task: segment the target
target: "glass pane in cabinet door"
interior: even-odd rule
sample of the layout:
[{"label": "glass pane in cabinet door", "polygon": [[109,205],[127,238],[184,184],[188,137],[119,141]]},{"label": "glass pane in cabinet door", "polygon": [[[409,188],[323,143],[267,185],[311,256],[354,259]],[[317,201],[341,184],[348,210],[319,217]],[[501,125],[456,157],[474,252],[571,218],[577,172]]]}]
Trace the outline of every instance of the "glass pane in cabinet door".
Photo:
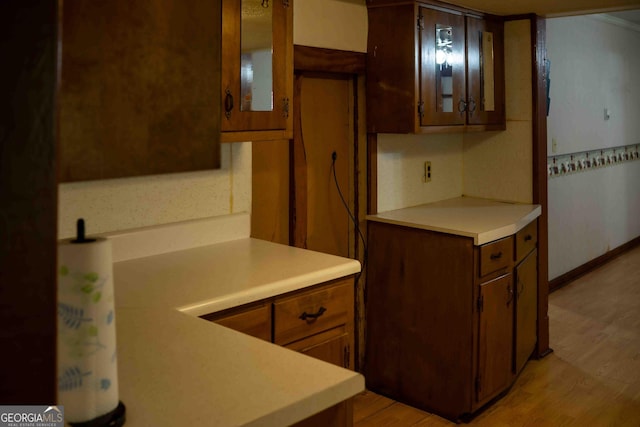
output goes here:
[{"label": "glass pane in cabinet door", "polygon": [[481,75],[480,79],[482,83],[481,85],[482,111],[495,111],[495,88],[494,65],[494,41],[493,33],[484,31],[480,33],[481,41],[480,48],[481,62],[480,60],[481,71]]},{"label": "glass pane in cabinet door", "polygon": [[453,28],[450,26],[437,24],[435,41],[436,47],[435,63],[436,71],[436,107],[439,112],[454,112],[453,99],[453,68],[456,61],[453,43]]},{"label": "glass pane in cabinet door", "polygon": [[241,96],[240,111],[273,111],[273,0],[242,0],[241,19]]}]

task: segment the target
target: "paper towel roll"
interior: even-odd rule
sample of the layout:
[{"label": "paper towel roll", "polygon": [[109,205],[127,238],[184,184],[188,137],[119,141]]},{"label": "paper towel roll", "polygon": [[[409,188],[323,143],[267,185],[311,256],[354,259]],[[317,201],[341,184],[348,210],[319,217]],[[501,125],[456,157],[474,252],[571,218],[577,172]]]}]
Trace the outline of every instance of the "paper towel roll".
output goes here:
[{"label": "paper towel roll", "polygon": [[65,420],[74,423],[92,420],[113,410],[118,406],[118,386],[115,318],[111,242],[103,238],[86,240],[80,242],[69,240],[60,241],[58,247],[58,399],[60,404],[64,406]]}]

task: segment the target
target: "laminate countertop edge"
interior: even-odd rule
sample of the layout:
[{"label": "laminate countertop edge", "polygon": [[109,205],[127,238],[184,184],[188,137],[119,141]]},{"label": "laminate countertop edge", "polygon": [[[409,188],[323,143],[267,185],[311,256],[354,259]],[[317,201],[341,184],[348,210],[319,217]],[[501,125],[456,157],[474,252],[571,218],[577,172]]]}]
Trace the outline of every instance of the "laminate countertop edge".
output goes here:
[{"label": "laminate countertop edge", "polygon": [[360,269],[359,261],[247,238],[223,243],[114,263],[120,399],[127,407],[127,426],[216,425],[245,425],[278,426],[295,423],[364,391],[364,377],[359,374],[195,317],[358,273]]},{"label": "laminate countertop edge", "polygon": [[468,197],[460,197],[453,199],[385,212],[367,216],[367,220],[456,235],[473,238],[475,246],[479,246],[514,234],[541,215],[541,206],[536,204],[524,204],[508,203]]}]

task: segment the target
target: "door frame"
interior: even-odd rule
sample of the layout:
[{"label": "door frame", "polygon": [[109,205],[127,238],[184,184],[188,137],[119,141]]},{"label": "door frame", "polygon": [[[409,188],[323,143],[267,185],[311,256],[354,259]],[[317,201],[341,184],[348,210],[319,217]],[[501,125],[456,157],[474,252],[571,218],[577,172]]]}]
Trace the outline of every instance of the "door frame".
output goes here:
[{"label": "door frame", "polygon": [[[293,138],[290,142],[290,197],[289,242],[291,246],[306,248],[307,230],[307,178],[305,146],[302,132],[301,99],[302,82],[305,77],[345,78],[351,81],[353,101],[353,158],[351,167],[353,180],[347,196],[350,207],[361,231],[366,225],[366,210],[361,208],[368,203],[367,181],[362,176],[366,178],[367,162],[366,150],[362,148],[366,141],[366,124],[364,118],[365,105],[364,94],[366,66],[366,54],[358,52],[294,45],[294,55],[293,127]],[[364,283],[365,277],[364,271],[356,276],[355,297],[356,304],[355,347],[355,370],[362,366],[364,342]],[[357,229],[350,224],[350,232],[353,236],[353,253],[355,258],[360,261],[364,269],[366,251],[364,244],[360,239]]]}]

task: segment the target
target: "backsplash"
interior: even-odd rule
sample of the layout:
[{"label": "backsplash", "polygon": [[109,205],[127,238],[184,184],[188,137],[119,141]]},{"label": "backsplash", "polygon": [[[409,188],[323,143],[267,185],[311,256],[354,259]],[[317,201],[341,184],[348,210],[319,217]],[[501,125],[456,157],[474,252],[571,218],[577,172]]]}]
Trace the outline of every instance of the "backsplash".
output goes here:
[{"label": "backsplash", "polygon": [[549,156],[547,160],[547,166],[548,177],[552,178],[570,174],[579,173],[592,169],[616,165],[625,162],[640,160],[640,143],[630,145],[565,154],[553,156]]}]

